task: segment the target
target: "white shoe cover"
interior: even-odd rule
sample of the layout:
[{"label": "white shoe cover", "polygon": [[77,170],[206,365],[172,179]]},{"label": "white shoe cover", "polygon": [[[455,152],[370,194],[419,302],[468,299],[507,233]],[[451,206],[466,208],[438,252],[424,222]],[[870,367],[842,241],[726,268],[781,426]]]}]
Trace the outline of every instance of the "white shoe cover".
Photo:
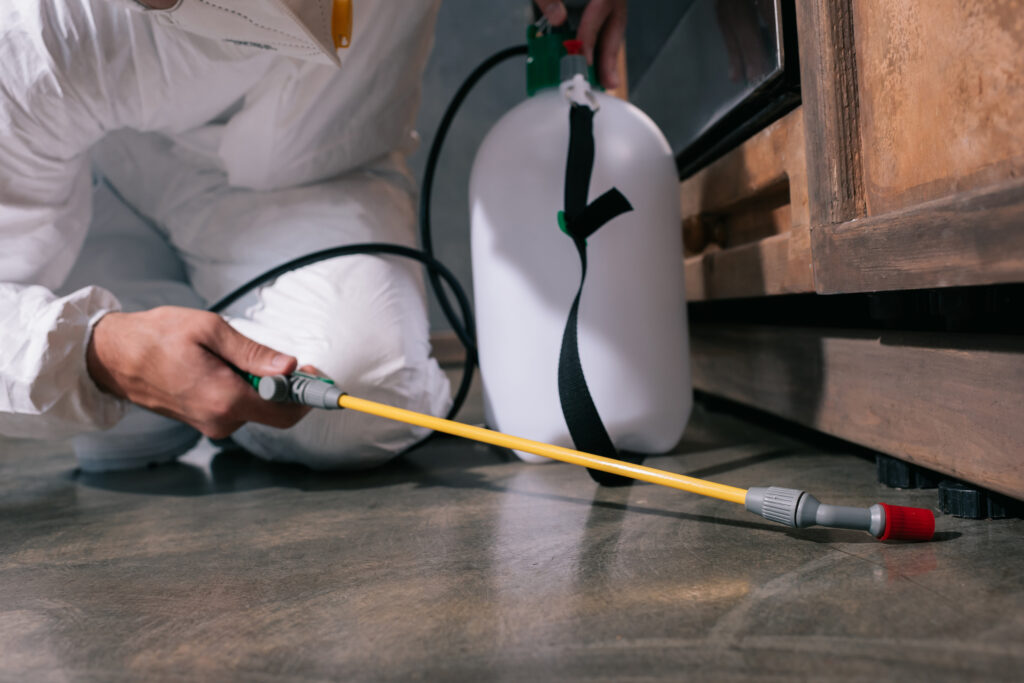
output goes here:
[{"label": "white shoe cover", "polygon": [[108,472],[143,468],[151,464],[160,464],[172,461],[192,448],[202,435],[189,425],[157,414],[132,404],[122,420],[113,428],[105,431],[83,434],[72,438],[72,444],[80,469],[86,472]]}]

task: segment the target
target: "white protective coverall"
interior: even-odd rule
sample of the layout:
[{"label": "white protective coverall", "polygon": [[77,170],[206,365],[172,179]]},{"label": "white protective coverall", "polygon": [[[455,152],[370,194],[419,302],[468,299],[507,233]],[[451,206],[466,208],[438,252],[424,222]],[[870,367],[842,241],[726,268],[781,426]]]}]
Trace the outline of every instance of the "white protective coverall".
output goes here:
[{"label": "white protective coverall", "polygon": [[[86,372],[85,354],[92,327],[107,311],[145,309],[164,304],[203,307],[271,266],[318,249],[366,240],[414,245],[414,188],[405,164],[439,0],[355,0],[352,45],[339,51],[341,67],[319,64],[195,35],[162,21],[158,11],[134,11],[114,0],[0,0],[0,434],[32,438],[64,437],[113,427],[126,412],[125,402],[100,391]],[[441,415],[450,403],[448,382],[430,354],[423,284],[417,265],[388,258],[352,255],[283,275],[226,316],[241,333],[320,369],[351,393],[420,411]],[[422,436],[422,431],[348,411],[315,411],[287,431],[250,423],[234,434],[237,441],[257,455],[323,467],[368,466],[384,461]]]}]

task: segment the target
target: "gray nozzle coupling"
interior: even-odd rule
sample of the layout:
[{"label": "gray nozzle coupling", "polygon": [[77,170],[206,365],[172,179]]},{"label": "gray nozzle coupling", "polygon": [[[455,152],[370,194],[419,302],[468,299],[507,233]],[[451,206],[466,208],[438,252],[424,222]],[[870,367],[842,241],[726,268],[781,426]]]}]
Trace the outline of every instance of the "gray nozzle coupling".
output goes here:
[{"label": "gray nozzle coupling", "polygon": [[288,377],[281,375],[265,376],[259,379],[257,389],[261,398],[267,401],[278,402],[285,402],[289,400],[290,390],[290,383]]},{"label": "gray nozzle coupling", "polygon": [[569,54],[562,57],[560,63],[560,80],[563,82],[571,80],[577,75],[582,75],[585,79],[588,74],[588,65],[585,57],[581,54]]},{"label": "gray nozzle coupling", "polygon": [[769,520],[792,527],[802,528],[817,525],[835,528],[862,530],[867,531],[877,537],[881,537],[885,528],[885,512],[883,507],[877,503],[870,508],[860,508],[822,504],[812,495],[800,490],[777,487],[755,487],[748,490],[745,500],[746,509]]},{"label": "gray nozzle coupling", "polygon": [[259,395],[265,400],[277,402],[290,402],[317,408],[330,409],[339,409],[338,402],[343,393],[333,382],[297,373],[289,376],[279,375],[261,377],[258,387]]}]

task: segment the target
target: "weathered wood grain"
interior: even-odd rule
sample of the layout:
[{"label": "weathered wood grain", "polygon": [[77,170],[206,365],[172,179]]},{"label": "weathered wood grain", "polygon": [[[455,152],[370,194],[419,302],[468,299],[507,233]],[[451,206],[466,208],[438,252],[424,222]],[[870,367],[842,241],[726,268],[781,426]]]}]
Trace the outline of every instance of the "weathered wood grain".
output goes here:
[{"label": "weathered wood grain", "polygon": [[616,67],[619,83],[615,88],[608,90],[608,93],[627,101],[629,100],[629,90],[626,48],[625,44],[623,44],[618,54]]},{"label": "weathered wood grain", "polygon": [[1024,282],[1024,178],[919,205],[909,210],[815,229],[811,234],[816,288],[819,293],[843,293]]},{"label": "weathered wood grain", "polygon": [[[754,135],[735,149],[683,181],[680,186],[681,211],[684,217],[703,214],[720,214],[730,212],[737,206],[766,193],[770,193],[782,184],[788,183],[790,194],[787,203],[794,204],[794,222],[799,225],[807,225],[806,180],[806,161],[804,151],[804,124],[802,110],[798,108]],[[789,226],[783,226],[777,232],[783,232]]]},{"label": "weathered wood grain", "polygon": [[808,1],[796,2],[800,59],[801,93],[805,124],[811,226],[842,222],[864,215],[865,209],[861,149],[857,62],[854,52],[854,29],[852,0]]},{"label": "weathered wood grain", "polygon": [[1024,23],[1024,0],[1003,0],[999,2],[963,2],[959,0],[863,0],[852,4],[865,194],[867,215],[880,215],[962,191],[974,189],[1024,175]]},{"label": "weathered wood grain", "polygon": [[687,296],[691,301],[814,291],[810,246],[807,178],[802,111],[798,108],[760,132],[731,152],[681,183],[680,192],[685,246],[690,257],[686,260]]},{"label": "weathered wood grain", "polygon": [[700,301],[807,292],[813,291],[813,283],[808,232],[804,230],[777,235],[729,249],[708,251],[704,254],[686,259],[686,292],[688,301]]},{"label": "weathered wood grain", "polygon": [[692,359],[694,388],[741,402],[859,444],[1019,498],[1024,498],[1024,420],[1020,419],[1024,398],[1024,337],[984,337],[931,333],[885,333],[745,325],[697,324],[692,327]]}]

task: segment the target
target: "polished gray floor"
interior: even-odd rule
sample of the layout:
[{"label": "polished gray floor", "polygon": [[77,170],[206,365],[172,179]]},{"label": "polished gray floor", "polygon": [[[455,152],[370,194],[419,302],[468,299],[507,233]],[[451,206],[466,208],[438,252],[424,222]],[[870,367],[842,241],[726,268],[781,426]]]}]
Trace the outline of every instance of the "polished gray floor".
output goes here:
[{"label": "polished gray floor", "polygon": [[[1021,680],[1024,668],[1024,521],[966,521],[940,515],[936,542],[917,544],[879,543],[864,533],[775,527],[733,505],[650,485],[598,490],[583,470],[567,465],[524,465],[486,447],[445,438],[380,470],[356,475],[327,475],[269,465],[238,452],[196,452],[181,464],[121,475],[83,476],[64,445],[0,441],[0,681],[60,681],[569,680]],[[773,484],[805,488],[828,502],[863,506],[878,501],[934,507],[935,491],[890,491],[875,484],[872,463],[832,447],[802,443],[725,415],[698,411],[677,454],[650,459],[652,465],[741,486]]]}]

